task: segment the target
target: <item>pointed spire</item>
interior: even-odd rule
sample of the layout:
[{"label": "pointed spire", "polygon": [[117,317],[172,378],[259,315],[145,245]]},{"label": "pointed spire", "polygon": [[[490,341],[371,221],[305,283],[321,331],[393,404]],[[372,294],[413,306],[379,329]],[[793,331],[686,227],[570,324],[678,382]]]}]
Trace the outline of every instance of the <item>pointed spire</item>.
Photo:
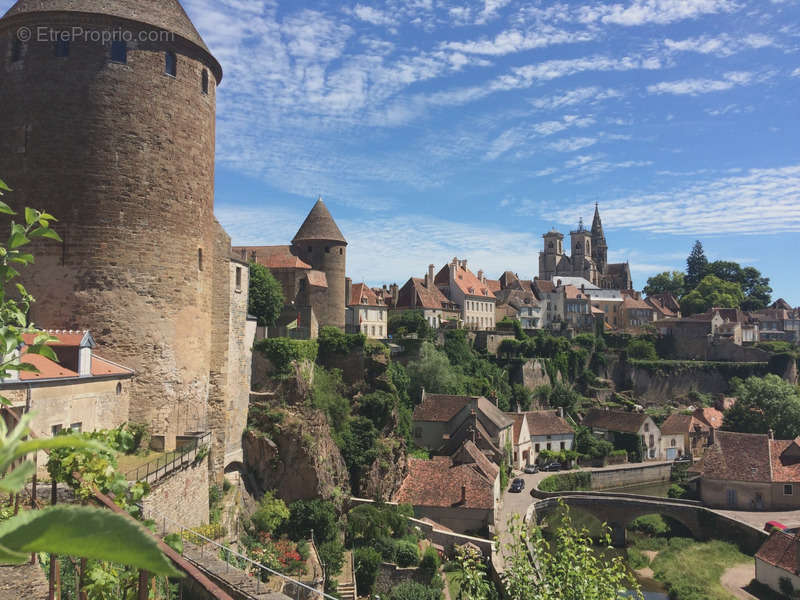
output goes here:
[{"label": "pointed spire", "polygon": [[324,203],[320,196],[303,223],[292,241],[294,244],[304,241],[329,241],[347,244],[347,242]]},{"label": "pointed spire", "polygon": [[594,216],[592,226],[592,234],[596,236],[603,236],[603,228],[601,218],[599,212],[599,203],[596,202]]}]

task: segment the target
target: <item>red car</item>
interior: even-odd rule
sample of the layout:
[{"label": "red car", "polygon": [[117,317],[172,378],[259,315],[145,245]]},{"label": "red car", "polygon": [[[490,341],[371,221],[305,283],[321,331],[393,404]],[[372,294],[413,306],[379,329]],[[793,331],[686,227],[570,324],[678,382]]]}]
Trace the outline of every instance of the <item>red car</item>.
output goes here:
[{"label": "red car", "polygon": [[769,521],[765,523],[764,529],[766,532],[770,532],[775,529],[778,529],[782,531],[786,530],[787,526],[777,521]]}]

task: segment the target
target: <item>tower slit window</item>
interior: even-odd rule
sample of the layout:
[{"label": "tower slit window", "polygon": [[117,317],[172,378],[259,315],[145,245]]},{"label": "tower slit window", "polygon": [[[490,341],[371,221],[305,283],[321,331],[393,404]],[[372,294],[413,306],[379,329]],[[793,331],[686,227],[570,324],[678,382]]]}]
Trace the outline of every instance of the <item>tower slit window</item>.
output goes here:
[{"label": "tower slit window", "polygon": [[242,268],[240,267],[236,267],[235,278],[235,289],[237,292],[241,292],[242,282]]},{"label": "tower slit window", "polygon": [[55,42],[54,49],[54,53],[55,57],[60,58],[65,58],[69,56],[70,52],[70,44],[69,40],[65,39],[60,39]]},{"label": "tower slit window", "polygon": [[202,248],[198,248],[198,269],[199,271],[203,271],[203,252]]},{"label": "tower slit window", "polygon": [[176,54],[172,51],[167,51],[165,57],[165,74],[172,77],[177,77],[177,58]]},{"label": "tower slit window", "polygon": [[127,64],[127,43],[123,40],[116,40],[112,41],[111,48],[111,61],[116,63]]},{"label": "tower slit window", "polygon": [[11,54],[11,61],[12,63],[21,61],[22,55],[22,43],[20,39],[14,38],[12,45]]},{"label": "tower slit window", "polygon": [[209,77],[207,69],[203,69],[202,74],[202,93],[207,95],[209,91]]}]

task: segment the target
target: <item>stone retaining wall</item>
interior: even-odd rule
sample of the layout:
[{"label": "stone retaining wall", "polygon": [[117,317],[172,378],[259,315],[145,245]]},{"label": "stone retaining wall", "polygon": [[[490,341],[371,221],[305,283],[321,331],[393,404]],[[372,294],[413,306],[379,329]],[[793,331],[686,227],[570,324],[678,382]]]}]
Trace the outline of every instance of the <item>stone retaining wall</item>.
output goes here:
[{"label": "stone retaining wall", "polygon": [[[157,522],[159,515],[167,518],[166,525],[167,534],[180,530],[176,523],[186,527],[194,527],[209,523],[209,481],[208,458],[206,457],[196,463],[192,463],[157,482],[153,487],[150,494],[143,499],[144,515],[149,518],[154,511],[153,517]],[[163,519],[158,525],[160,529],[164,527]]]}]

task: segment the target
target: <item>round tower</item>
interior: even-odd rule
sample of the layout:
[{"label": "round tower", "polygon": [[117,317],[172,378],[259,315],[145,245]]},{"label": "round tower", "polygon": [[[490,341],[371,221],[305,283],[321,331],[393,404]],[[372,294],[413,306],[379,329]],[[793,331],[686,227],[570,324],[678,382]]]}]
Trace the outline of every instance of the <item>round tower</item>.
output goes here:
[{"label": "round tower", "polygon": [[334,326],[344,330],[345,326],[346,296],[345,284],[346,270],[346,254],[347,242],[321,198],[319,198],[293,239],[294,254],[317,270],[325,273],[327,284],[327,291],[319,296],[320,300],[314,303],[313,308],[320,326]]},{"label": "round tower", "polygon": [[177,0],[19,0],[0,21],[0,175],[14,191],[7,198],[17,210],[27,205],[45,209],[60,220],[54,225],[64,243],[42,242],[33,248],[37,264],[26,270],[24,283],[37,300],[33,308],[33,319],[42,327],[91,329],[100,345],[97,353],[136,369],[129,419],[149,423],[154,433],[169,437],[209,426],[207,403],[214,396],[215,358],[210,355],[214,325],[212,302],[220,305],[218,285],[226,238],[213,215],[215,131],[215,93],[223,73]]}]

